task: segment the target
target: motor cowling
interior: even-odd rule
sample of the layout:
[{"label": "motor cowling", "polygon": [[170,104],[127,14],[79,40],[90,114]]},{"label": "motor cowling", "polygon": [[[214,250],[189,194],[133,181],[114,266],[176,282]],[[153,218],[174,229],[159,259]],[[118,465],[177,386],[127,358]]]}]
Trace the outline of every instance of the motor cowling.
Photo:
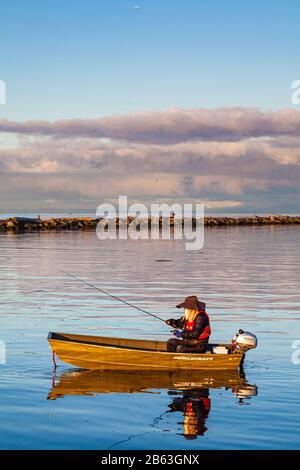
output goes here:
[{"label": "motor cowling", "polygon": [[242,399],[248,399],[258,394],[258,390],[256,385],[246,384],[245,385],[237,388],[233,390],[237,398]]},{"label": "motor cowling", "polygon": [[241,330],[239,330],[239,331],[234,337],[232,341],[234,345],[243,351],[248,351],[248,350],[256,348],[258,343],[257,338],[255,335],[249,332]]}]

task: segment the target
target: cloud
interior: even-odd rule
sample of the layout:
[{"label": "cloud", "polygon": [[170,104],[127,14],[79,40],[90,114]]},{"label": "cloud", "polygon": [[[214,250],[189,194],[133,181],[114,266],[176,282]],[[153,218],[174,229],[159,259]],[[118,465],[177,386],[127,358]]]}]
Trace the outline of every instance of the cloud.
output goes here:
[{"label": "cloud", "polygon": [[279,136],[300,136],[300,112],[292,109],[287,109],[276,111],[264,111],[254,108],[235,107],[235,108],[201,109],[193,109],[187,110],[175,109],[159,112],[147,112],[128,115],[116,115],[90,120],[62,120],[53,122],[43,121],[29,121],[21,123],[5,120],[0,120],[0,132],[4,132],[20,134],[41,135],[62,138],[73,137],[106,138],[131,142],[164,143],[184,142],[197,140],[212,141],[234,141],[252,138]]},{"label": "cloud", "polygon": [[[35,205],[42,199],[47,207],[72,201],[73,207],[84,207],[87,202],[90,208],[96,207],[103,198],[113,198],[123,193],[138,200],[170,198],[174,200],[188,199],[207,200],[211,208],[218,207],[222,208],[243,206],[276,208],[284,201],[285,210],[296,210],[300,186],[300,113],[293,110],[285,110],[271,113],[247,108],[231,108],[211,110],[174,110],[158,113],[142,113],[130,116],[115,116],[88,121],[76,120],[71,121],[14,123],[0,120],[0,128],[4,132],[0,150],[0,196],[3,202],[32,200]],[[5,146],[5,141],[10,132],[15,133]]]}]

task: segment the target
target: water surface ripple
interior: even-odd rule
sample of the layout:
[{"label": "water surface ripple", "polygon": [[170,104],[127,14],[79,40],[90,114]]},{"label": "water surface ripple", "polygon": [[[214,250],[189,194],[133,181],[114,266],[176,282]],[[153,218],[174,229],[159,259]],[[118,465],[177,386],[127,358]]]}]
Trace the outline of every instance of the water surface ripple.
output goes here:
[{"label": "water surface ripple", "polygon": [[[201,252],[187,252],[182,241],[99,241],[94,233],[82,232],[12,235],[0,235],[0,277],[1,281],[0,324],[0,339],[6,343],[7,365],[0,365],[0,449],[91,449],[156,449],[253,448],[257,449],[300,448],[300,365],[293,365],[292,358],[292,342],[300,339],[300,257],[299,253],[300,227],[273,226],[220,228],[206,230],[205,247]],[[245,368],[246,377],[225,378],[219,383],[215,377],[194,377],[188,386],[185,378],[181,383],[167,377],[163,379],[115,376],[89,377],[61,363],[54,378],[47,338],[48,330],[127,337],[168,339],[170,330],[162,323],[103,295],[63,275],[59,269],[78,275],[102,288],[166,319],[179,314],[174,306],[186,295],[196,294],[207,303],[212,322],[213,340],[229,340],[240,327],[252,331],[259,337],[259,349],[248,353]]]}]

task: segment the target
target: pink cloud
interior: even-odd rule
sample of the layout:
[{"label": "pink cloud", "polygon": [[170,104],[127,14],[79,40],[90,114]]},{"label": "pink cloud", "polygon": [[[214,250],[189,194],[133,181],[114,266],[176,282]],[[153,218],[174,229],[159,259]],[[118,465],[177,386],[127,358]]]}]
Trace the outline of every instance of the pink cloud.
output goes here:
[{"label": "pink cloud", "polygon": [[254,108],[234,107],[236,108],[198,109],[191,109],[187,110],[175,109],[158,112],[147,112],[128,115],[115,115],[98,119],[84,120],[77,119],[71,120],[62,120],[53,122],[45,121],[27,121],[22,123],[5,120],[0,120],[0,131],[19,134],[42,135],[60,138],[71,137],[107,138],[135,142],[160,143],[169,143],[199,140],[233,141],[248,138],[255,138],[267,136],[298,136],[300,132],[300,112],[290,109],[275,111],[264,111]]}]

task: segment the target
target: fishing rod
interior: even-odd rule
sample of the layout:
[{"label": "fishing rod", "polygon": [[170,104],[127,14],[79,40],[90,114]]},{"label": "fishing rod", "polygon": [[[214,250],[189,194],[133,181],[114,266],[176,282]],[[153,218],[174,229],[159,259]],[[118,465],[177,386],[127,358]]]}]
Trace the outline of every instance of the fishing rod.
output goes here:
[{"label": "fishing rod", "polygon": [[97,290],[119,301],[144,313],[165,323],[166,323],[165,320],[153,314],[122,299],[92,284],[76,276],[62,270],[58,270],[61,272],[87,285],[92,288]]}]

